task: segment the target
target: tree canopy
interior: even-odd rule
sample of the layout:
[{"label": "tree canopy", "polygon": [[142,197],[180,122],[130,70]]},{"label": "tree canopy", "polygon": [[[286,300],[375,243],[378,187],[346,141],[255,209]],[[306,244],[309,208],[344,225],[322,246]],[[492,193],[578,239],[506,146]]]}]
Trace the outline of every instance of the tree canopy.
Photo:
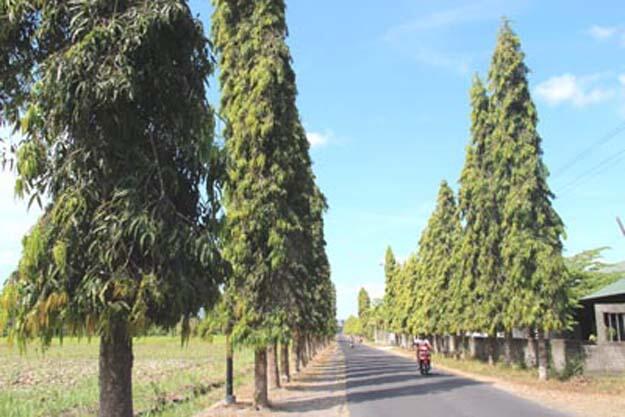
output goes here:
[{"label": "tree canopy", "polygon": [[503,331],[509,333],[515,328],[530,328],[546,331],[564,329],[571,323],[571,313],[576,303],[574,279],[567,269],[562,255],[563,223],[552,205],[553,195],[547,184],[548,172],[542,160],[541,139],[537,131],[537,113],[530,95],[526,66],[518,37],[512,30],[507,20],[503,22],[489,69],[487,88],[476,75],[470,92],[471,114],[471,137],[460,179],[457,201],[452,189],[444,181],[440,186],[437,204],[421,236],[417,253],[401,265],[397,264],[390,248],[386,251],[384,312],[387,330],[397,333],[456,334],[469,331],[493,334]]},{"label": "tree canopy", "polygon": [[47,202],[42,216],[23,242],[23,253],[15,286],[18,294],[13,309],[16,333],[22,341],[38,334],[46,343],[64,324],[75,333],[105,333],[111,321],[129,321],[131,332],[139,332],[151,323],[169,326],[193,314],[216,292],[219,281],[210,271],[215,254],[214,236],[204,221],[211,209],[199,192],[212,176],[210,163],[213,152],[213,113],[206,100],[206,82],[213,70],[201,24],[193,18],[185,1],[160,0],[152,2],[133,1],[115,2],[1,2],[0,10],[0,121],[20,130],[23,140],[18,144],[16,193],[33,201]]}]

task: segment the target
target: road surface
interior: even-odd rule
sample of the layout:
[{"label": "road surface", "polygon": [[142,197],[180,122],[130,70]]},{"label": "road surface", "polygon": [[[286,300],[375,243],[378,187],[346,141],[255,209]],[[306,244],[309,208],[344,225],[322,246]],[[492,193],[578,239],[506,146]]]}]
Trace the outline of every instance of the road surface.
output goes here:
[{"label": "road surface", "polygon": [[358,344],[352,348],[343,340],[340,344],[345,356],[346,366],[346,396],[350,417],[493,417],[566,417],[566,415],[546,408],[490,386],[489,384],[439,372],[434,364],[432,375],[424,377],[419,375],[414,361],[382,350]]}]

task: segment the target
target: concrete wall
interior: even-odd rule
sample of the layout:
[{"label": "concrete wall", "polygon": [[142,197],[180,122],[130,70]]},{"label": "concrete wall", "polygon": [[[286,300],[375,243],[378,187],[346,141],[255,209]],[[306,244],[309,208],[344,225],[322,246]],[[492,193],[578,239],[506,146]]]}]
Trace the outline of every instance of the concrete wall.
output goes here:
[{"label": "concrete wall", "polygon": [[625,343],[607,343],[600,345],[584,345],[583,349],[585,360],[584,372],[602,372],[606,373],[619,372],[625,372]]},{"label": "concrete wall", "polygon": [[[558,372],[564,372],[567,366],[582,361],[584,372],[597,373],[625,372],[625,343],[607,343],[595,345],[586,344],[578,340],[558,339],[549,339],[547,344],[552,366]],[[536,367],[536,340],[528,349],[528,338],[514,338],[512,346],[513,363],[522,364],[528,367]],[[490,339],[483,336],[472,336],[464,339],[466,352],[468,357],[484,361],[488,361]],[[386,345],[403,345],[410,348],[410,337],[406,335],[395,335],[379,330],[374,333],[376,343]],[[453,354],[462,350],[462,338],[457,337],[457,351],[454,347],[451,336],[440,336],[435,344],[441,353]],[[494,339],[494,360],[501,360],[504,350],[504,338]]]},{"label": "concrete wall", "polygon": [[[469,356],[477,360],[487,361],[489,356],[490,344],[494,342],[493,351],[495,361],[501,360],[504,354],[504,338],[491,339],[479,336],[473,336],[468,339],[468,346]],[[534,366],[535,362],[535,358],[536,346],[535,341],[529,349],[528,346],[528,340],[524,338],[514,338],[512,341],[511,351],[513,363],[522,364],[529,367]]]}]

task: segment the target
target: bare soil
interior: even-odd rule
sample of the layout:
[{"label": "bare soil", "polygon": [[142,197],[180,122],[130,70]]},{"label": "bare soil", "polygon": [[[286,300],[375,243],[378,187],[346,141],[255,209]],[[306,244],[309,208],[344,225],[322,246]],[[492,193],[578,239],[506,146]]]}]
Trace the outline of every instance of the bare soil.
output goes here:
[{"label": "bare soil", "polygon": [[194,417],[239,417],[292,416],[319,417],[341,417],[348,416],[345,391],[345,363],[343,355],[336,344],[332,344],[322,352],[309,364],[307,368],[294,377],[290,383],[283,383],[283,387],[269,391],[271,405],[269,409],[256,410],[251,405],[253,386],[249,385],[240,388],[236,394],[238,400],[237,404],[229,406],[219,403]]}]

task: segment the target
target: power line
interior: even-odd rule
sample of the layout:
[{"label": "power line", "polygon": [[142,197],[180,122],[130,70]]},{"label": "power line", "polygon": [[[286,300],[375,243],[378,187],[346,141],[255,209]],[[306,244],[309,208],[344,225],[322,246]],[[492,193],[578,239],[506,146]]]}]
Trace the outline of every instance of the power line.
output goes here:
[{"label": "power line", "polygon": [[576,155],[557,170],[554,174],[554,178],[561,175],[568,170],[578,162],[583,159],[590,155],[595,148],[601,146],[614,138],[625,130],[625,121],[610,131],[604,135],[600,137],[589,146],[582,151]]},{"label": "power line", "polygon": [[622,160],[625,156],[625,149],[618,152],[603,160],[599,163],[583,173],[579,175],[574,179],[568,183],[561,189],[560,196],[567,192],[572,190],[583,180],[596,175],[602,172],[606,169],[616,164]]}]

